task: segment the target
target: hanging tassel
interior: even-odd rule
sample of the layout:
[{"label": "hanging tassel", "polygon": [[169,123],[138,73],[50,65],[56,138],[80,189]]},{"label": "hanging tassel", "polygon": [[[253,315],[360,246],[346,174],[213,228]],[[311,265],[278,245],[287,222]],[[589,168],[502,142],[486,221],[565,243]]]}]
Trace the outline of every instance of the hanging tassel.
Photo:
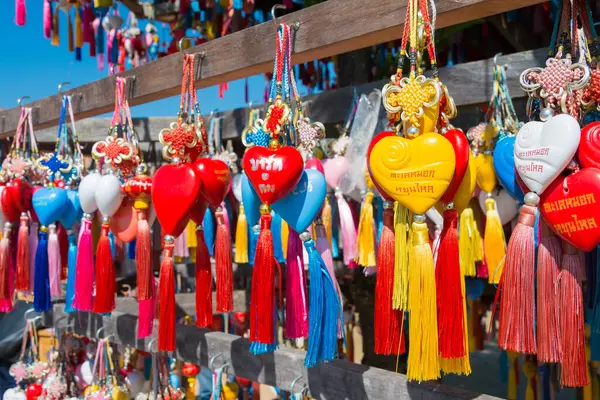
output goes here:
[{"label": "hanging tassel", "polygon": [[67,231],[61,223],[57,225],[56,233],[58,238],[60,258],[61,277],[61,281],[67,279],[68,267],[68,253],[69,247],[68,236]]},{"label": "hanging tassel", "polygon": [[33,293],[34,289],[35,269],[35,262],[36,252],[38,244],[38,228],[39,226],[37,222],[32,222],[30,227],[29,242],[29,251],[30,255],[29,260],[30,260],[29,279],[29,292]]},{"label": "hanging tassel", "polygon": [[104,54],[105,44],[104,42],[105,38],[105,34],[104,29],[101,22],[103,14],[95,19],[94,24],[97,25],[95,39],[96,49],[97,65],[99,70],[104,70]]},{"label": "hanging tassel", "polygon": [[137,232],[135,248],[135,254],[137,278],[137,295],[138,301],[143,300],[148,300],[153,298],[154,287],[154,280],[152,264],[150,229],[146,214],[147,212],[147,207],[145,209],[140,207],[137,211],[138,222],[137,220]]},{"label": "hanging tassel", "polygon": [[56,230],[56,225],[54,224],[49,225],[48,242],[48,261],[49,269],[50,291],[51,296],[60,296],[61,294],[60,286],[62,266],[61,260],[60,247]]},{"label": "hanging tassel", "polygon": [[210,257],[214,256],[214,243],[215,239],[214,228],[213,216],[209,209],[205,213],[203,221],[204,234],[205,242],[207,246]]},{"label": "hanging tassel", "polygon": [[464,276],[476,276],[475,254],[476,238],[473,229],[473,225],[476,223],[474,219],[473,210],[469,207],[464,209],[460,216],[459,227],[459,248],[461,271]]},{"label": "hanging tassel", "polygon": [[53,24],[52,10],[50,0],[44,0],[43,9],[43,27],[44,37],[49,40],[52,36],[52,22]]},{"label": "hanging tassel", "polygon": [[372,267],[376,266],[373,220],[373,201],[374,193],[369,191],[366,194],[361,208],[358,231],[358,240],[356,246],[358,253],[356,260],[358,264],[364,267]]},{"label": "hanging tassel", "polygon": [[329,201],[328,197],[325,197],[325,201],[321,215],[321,219],[324,226],[325,226],[326,232],[330,247],[331,247],[333,253],[333,237],[332,214],[332,208]]},{"label": "hanging tassel", "polygon": [[531,358],[527,357],[523,364],[523,372],[527,379],[527,385],[525,395],[525,400],[536,400],[536,383],[537,367],[535,362]]},{"label": "hanging tassel", "polygon": [[83,7],[81,16],[82,24],[82,43],[92,43],[94,34],[92,23],[95,17],[92,11],[90,6],[84,3]]},{"label": "hanging tassel", "polygon": [[526,354],[536,354],[537,348],[535,330],[535,259],[534,228],[537,210],[536,206],[539,201],[539,197],[531,191],[526,197],[526,204],[521,207],[518,223],[511,236],[508,247],[501,288],[502,292],[501,300],[499,336],[498,340],[499,346],[503,349]]},{"label": "hanging tassel", "polygon": [[152,280],[152,295],[149,299],[143,300],[138,300],[138,323],[137,338],[142,339],[152,335],[153,326],[153,322],[155,318],[156,298],[156,283],[154,277]]},{"label": "hanging tassel", "polygon": [[73,25],[70,13],[68,12],[67,11],[68,27],[68,48],[69,52],[73,52],[75,46],[73,30]]},{"label": "hanging tassel", "polygon": [[541,241],[538,248],[537,269],[537,336],[538,346],[537,359],[543,363],[560,363],[563,355],[560,334],[560,321],[561,317],[557,284],[562,262],[562,252],[560,239],[554,235],[546,224],[541,223]]},{"label": "hanging tassel", "polygon": [[77,61],[81,61],[81,49],[83,46],[83,38],[82,23],[81,12],[80,7],[76,6],[75,9],[75,53],[76,51],[75,57]]},{"label": "hanging tassel", "polygon": [[231,239],[228,228],[224,221],[223,208],[219,206],[215,214],[217,221],[217,231],[215,243],[216,288],[216,311],[224,313],[233,311],[233,279]]},{"label": "hanging tassel", "polygon": [[15,14],[15,21],[16,25],[20,26],[24,26],[26,23],[26,11],[25,0],[16,0],[15,9],[16,9]]},{"label": "hanging tassel", "polygon": [[240,204],[239,211],[236,228],[235,243],[235,249],[234,262],[238,264],[243,264],[248,263],[248,227],[247,220],[244,209],[244,205]]},{"label": "hanging tassel", "polygon": [[435,272],[437,290],[438,330],[439,351],[442,358],[448,359],[461,358],[466,354],[467,350],[464,346],[466,332],[464,328],[465,316],[463,312],[465,299],[462,294],[461,283],[463,279],[460,268],[459,247],[456,227],[458,219],[458,212],[453,209],[446,209],[443,214],[444,219],[440,242],[438,257]]},{"label": "hanging tassel", "polygon": [[302,249],[302,242],[298,233],[290,228],[288,238],[286,268],[286,301],[285,305],[286,309],[286,314],[285,336],[291,339],[306,338],[308,334],[308,324],[307,303],[304,264]]},{"label": "hanging tassel", "polygon": [[50,284],[49,275],[48,244],[48,228],[44,226],[41,226],[39,236],[38,247],[36,252],[35,267],[34,296],[34,307],[35,311],[40,312],[50,311],[51,305]]},{"label": "hanging tassel", "polygon": [[[326,235],[325,228],[321,222],[318,219],[317,222],[314,226],[315,246],[323,262],[326,267],[330,277],[331,277],[332,283],[338,296],[340,307],[343,307],[343,299],[340,287],[336,278],[331,251]],[[342,322],[341,320],[338,329],[338,338],[343,338],[343,329]]]},{"label": "hanging tassel", "polygon": [[92,222],[93,216],[86,213],[82,218],[78,245],[77,248],[77,257],[76,261],[77,269],[75,285],[74,308],[81,311],[92,311],[94,284],[94,263],[92,245]]},{"label": "hanging tassel", "polygon": [[60,44],[59,31],[59,6],[57,5],[52,16],[52,33],[51,44],[54,46],[59,46]]},{"label": "hanging tassel", "polygon": [[395,207],[394,229],[395,233],[395,266],[393,278],[394,285],[393,288],[393,310],[407,310],[408,298],[408,254],[409,214],[409,210],[400,204],[396,202]]},{"label": "hanging tassel", "polygon": [[584,315],[585,310],[583,302],[582,283],[585,279],[585,264],[584,253],[578,250],[567,242],[563,242],[563,253],[559,283],[559,302],[561,313],[560,319],[563,355],[560,381],[562,387],[582,387],[589,384],[587,373],[587,364],[585,352]]},{"label": "hanging tassel", "polygon": [[405,352],[405,340],[402,330],[403,325],[402,321],[404,312],[393,308],[393,298],[395,263],[395,246],[394,223],[394,217],[393,204],[384,203],[383,220],[384,223],[379,244],[377,258],[377,269],[375,296],[374,320],[375,340],[375,353],[383,355],[399,355]]},{"label": "hanging tassel", "polygon": [[506,250],[506,243],[504,233],[499,214],[496,207],[496,201],[488,193],[488,197],[485,201],[486,209],[486,223],[484,235],[484,245],[485,259],[488,269],[489,282],[493,284],[499,284],[504,266]]},{"label": "hanging tassel", "polygon": [[275,263],[273,243],[273,237],[271,231],[271,223],[270,206],[262,204],[261,209],[261,216],[260,223],[261,229],[256,248],[252,281],[250,320],[250,337],[252,342],[257,342],[261,344],[271,344],[275,341],[274,330],[274,300],[275,290],[274,285]]},{"label": "hanging tassel", "polygon": [[258,241],[258,240],[260,233],[260,224],[259,226],[258,224],[254,226],[249,230],[250,234],[249,239],[250,239],[249,248],[249,263],[252,267],[254,264],[256,248]]},{"label": "hanging tassel", "polygon": [[116,285],[116,275],[113,263],[113,258],[109,236],[109,222],[108,217],[103,217],[102,222],[100,238],[96,250],[95,278],[96,286],[96,293],[93,304],[93,312],[98,313],[108,313],[113,311],[115,307]]},{"label": "hanging tassel", "polygon": [[205,242],[203,228],[199,224],[196,229],[197,246],[196,247],[196,325],[203,328],[211,325],[213,321],[212,302],[212,275],[211,262],[207,247]]},{"label": "hanging tassel", "polygon": [[28,225],[29,219],[26,213],[21,213],[19,230],[18,231],[16,266],[16,280],[15,289],[21,291],[29,291],[30,285],[30,256],[29,233]]},{"label": "hanging tassel", "polygon": [[158,351],[174,351],[176,348],[175,331],[176,313],[175,290],[175,284],[173,258],[172,259],[175,238],[168,235],[164,237],[164,244],[163,259],[160,267],[159,286],[159,320]]},{"label": "hanging tassel", "polygon": [[75,311],[73,306],[75,293],[75,287],[77,268],[76,269],[77,254],[76,237],[72,230],[69,229],[67,232],[68,236],[68,265],[67,282],[66,289],[65,308],[65,312],[70,313]]},{"label": "hanging tassel", "polygon": [[8,301],[12,300],[11,296],[10,285],[10,240],[12,224],[7,221],[4,225],[4,229],[2,237],[0,241],[0,300],[4,301]]},{"label": "hanging tassel", "polygon": [[281,239],[283,254],[284,260],[281,262],[285,262],[285,259],[287,259],[287,249],[289,237],[289,226],[286,221],[282,219],[281,230]]},{"label": "hanging tassel", "polygon": [[282,219],[280,215],[273,212],[272,215],[271,230],[273,237],[273,241],[274,255],[275,259],[279,262],[285,262],[284,252],[283,252],[281,232],[282,228]]},{"label": "hanging tassel", "polygon": [[408,357],[408,363],[407,376],[409,380],[414,381],[432,380],[440,378],[440,367],[438,353],[435,274],[433,260],[433,256],[429,242],[428,229],[423,215],[414,215],[414,221],[412,225],[412,242],[409,251],[409,271],[408,280],[412,289],[408,291],[408,301],[410,349]]},{"label": "hanging tassel", "polygon": [[342,236],[344,264],[348,265],[349,267],[354,266],[354,260],[356,253],[356,230],[353,216],[350,208],[342,193],[338,190],[335,194],[337,201],[341,232]]}]

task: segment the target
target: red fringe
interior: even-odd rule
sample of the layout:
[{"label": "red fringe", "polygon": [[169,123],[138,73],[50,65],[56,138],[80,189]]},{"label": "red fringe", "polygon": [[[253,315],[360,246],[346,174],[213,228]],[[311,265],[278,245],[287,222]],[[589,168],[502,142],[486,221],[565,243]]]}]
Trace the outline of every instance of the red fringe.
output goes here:
[{"label": "red fringe", "polygon": [[535,268],[534,227],[537,208],[527,204],[521,207],[519,221],[512,234],[507,248],[506,261],[501,286],[503,291],[500,303],[500,320],[498,344],[503,349],[526,354],[536,354],[537,348],[535,330]]},{"label": "red fringe", "polygon": [[175,290],[174,268],[172,256],[174,245],[174,240],[167,241],[165,239],[163,260],[160,267],[159,286],[159,318],[158,351],[174,351],[176,348],[175,331],[176,313]]},{"label": "red fringe", "polygon": [[452,208],[443,212],[444,221],[438,253],[436,269],[437,302],[438,318],[438,331],[439,351],[443,359],[462,358],[466,353],[464,336],[466,333],[464,329],[464,299],[462,294],[460,262],[457,229],[458,212]]},{"label": "red fringe", "polygon": [[116,285],[116,276],[108,233],[109,227],[109,223],[103,223],[101,229],[101,235],[99,239],[96,251],[95,277],[96,287],[96,294],[93,305],[93,312],[98,313],[108,313],[113,311],[115,307]]},{"label": "red fringe", "polygon": [[21,291],[29,291],[30,281],[30,257],[29,234],[28,224],[29,220],[28,216],[24,212],[20,218],[20,224],[18,232],[16,264],[16,280],[15,289]]},{"label": "red fringe", "polygon": [[581,387],[589,385],[585,347],[583,294],[581,284],[586,279],[585,270],[585,254],[564,241],[562,265],[562,270],[559,277],[560,287],[559,291],[561,316],[560,323],[561,327],[563,355],[561,373],[561,386],[576,387]]},{"label": "red fringe", "polygon": [[146,218],[146,210],[137,210],[138,220],[136,242],[136,258],[137,280],[137,293],[138,301],[148,300],[153,297],[153,291],[154,282],[153,271],[151,263],[151,250],[150,231],[148,222]]},{"label": "red fringe", "polygon": [[227,226],[224,221],[223,210],[215,212],[218,226],[215,241],[215,255],[216,277],[216,312],[229,312],[233,311],[233,280],[232,257],[232,251],[231,238]]},{"label": "red fringe", "polygon": [[[10,277],[10,237],[11,233],[10,229],[5,225],[3,237],[0,241],[0,300],[4,301],[11,300]],[[7,222],[8,226],[11,225]]]},{"label": "red fringe", "polygon": [[59,243],[61,262],[61,280],[66,280],[68,273],[68,253],[69,247],[68,236],[66,228],[61,224],[57,223],[57,234]]},{"label": "red fringe", "polygon": [[270,214],[263,214],[261,217],[261,231],[259,236],[255,253],[255,259],[252,280],[251,304],[250,315],[250,341],[257,342],[263,344],[271,344],[275,341],[274,334],[274,282],[275,264],[272,231],[271,233],[270,228],[272,219]]},{"label": "red fringe", "polygon": [[389,208],[384,208],[384,225],[382,229],[377,255],[377,272],[375,302],[375,348],[374,350],[376,354],[387,355],[397,355],[402,354],[406,351],[405,344],[404,335],[401,335],[403,311],[399,310],[394,310],[392,304],[395,262],[395,238],[393,224],[394,218],[394,214],[393,210]]},{"label": "red fringe", "polygon": [[210,256],[205,242],[203,230],[200,225],[196,231],[196,238],[197,242],[196,253],[196,323],[198,327],[207,327],[213,323],[212,300],[212,273]]}]

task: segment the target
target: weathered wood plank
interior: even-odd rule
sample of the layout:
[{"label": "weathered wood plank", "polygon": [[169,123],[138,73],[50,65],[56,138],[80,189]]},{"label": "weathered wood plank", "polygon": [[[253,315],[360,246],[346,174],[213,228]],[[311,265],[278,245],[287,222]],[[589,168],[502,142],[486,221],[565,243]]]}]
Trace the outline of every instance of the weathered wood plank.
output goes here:
[{"label": "weathered wood plank", "polygon": [[[400,38],[407,0],[372,0],[366,8],[363,0],[330,0],[285,16],[280,19],[289,22],[299,21],[301,26],[296,35],[293,63],[300,63],[331,56]],[[202,63],[201,74],[197,87],[202,88],[269,71],[271,67],[274,54],[275,22],[268,22],[200,45],[185,51],[189,53],[205,52],[206,56]],[[182,60],[181,54],[174,54],[125,72],[119,75],[137,78],[130,80],[132,97],[129,102],[133,106],[176,95],[180,91]],[[544,0],[439,0],[437,4],[437,27],[440,28],[542,2]],[[70,90],[65,92],[74,96],[76,118],[81,119],[109,112],[113,106],[114,77],[108,77]],[[57,124],[61,102],[58,94],[32,102],[34,125],[39,128],[49,127]],[[20,113],[18,107],[0,113],[0,139],[14,134]]]},{"label": "weathered wood plank", "polygon": [[[292,382],[300,376],[304,377],[295,386],[296,391],[307,385],[313,398],[326,400],[343,399],[360,400],[417,399],[470,399],[491,400],[497,398],[435,383],[414,384],[407,381],[406,376],[380,369],[339,360],[311,369],[306,369],[303,365],[305,352],[297,349],[281,348],[270,354],[256,356],[249,352],[249,340],[221,332],[213,332],[192,326],[176,325],[177,351],[172,356],[207,368],[211,359],[216,356],[213,367],[219,367],[228,362],[229,366],[228,372],[234,375],[290,391]],[[135,317],[118,311],[104,317],[94,314],[69,315],[64,313],[63,305],[54,305],[53,317],[60,327],[73,324],[75,332],[93,338],[98,328],[104,326],[104,335],[113,335],[110,341],[146,350],[152,338],[137,340],[134,328],[137,322]],[[49,314],[46,323],[53,324]]]}]

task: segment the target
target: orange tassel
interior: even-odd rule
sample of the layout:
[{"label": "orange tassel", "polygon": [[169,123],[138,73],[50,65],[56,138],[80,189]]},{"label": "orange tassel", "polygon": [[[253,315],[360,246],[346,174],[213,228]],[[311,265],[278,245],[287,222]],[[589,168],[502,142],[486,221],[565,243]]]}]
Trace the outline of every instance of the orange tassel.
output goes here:
[{"label": "orange tassel", "polygon": [[176,347],[175,333],[176,311],[175,289],[174,268],[172,256],[174,246],[174,238],[171,236],[165,236],[163,258],[160,268],[159,285],[159,320],[158,351],[174,351]]},{"label": "orange tassel", "polygon": [[23,291],[29,291],[30,281],[30,257],[29,234],[28,224],[29,219],[26,213],[22,213],[20,219],[20,226],[18,232],[17,247],[16,270],[16,290]]},{"label": "orange tassel", "polygon": [[153,271],[151,263],[151,250],[150,231],[148,222],[146,218],[146,211],[141,209],[137,210],[138,222],[136,242],[136,254],[137,282],[138,287],[137,296],[139,301],[148,300],[152,298],[154,289],[153,288],[154,282]]},{"label": "orange tassel", "polygon": [[96,294],[94,299],[93,308],[93,313],[108,313],[113,311],[115,307],[116,285],[116,276],[108,233],[109,229],[108,218],[104,218],[102,223],[101,234],[96,251],[95,277],[96,287]]},{"label": "orange tassel", "polygon": [[196,238],[197,242],[196,251],[196,323],[198,327],[206,327],[212,324],[213,320],[212,305],[212,273],[210,256],[205,242],[203,229],[200,224],[196,229]]},{"label": "orange tassel", "polygon": [[216,278],[216,311],[224,313],[233,311],[233,280],[232,257],[232,251],[231,238],[226,224],[224,220],[223,210],[219,206],[215,214],[218,223],[215,241],[215,252]]}]

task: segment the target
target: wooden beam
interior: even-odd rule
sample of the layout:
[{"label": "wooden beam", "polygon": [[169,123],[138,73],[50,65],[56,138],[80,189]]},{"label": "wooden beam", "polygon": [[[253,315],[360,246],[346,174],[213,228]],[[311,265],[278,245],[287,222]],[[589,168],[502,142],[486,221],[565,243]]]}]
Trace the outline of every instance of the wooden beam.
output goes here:
[{"label": "wooden beam", "polygon": [[[299,390],[306,384],[312,398],[324,400],[344,399],[377,400],[396,399],[400,400],[419,399],[433,399],[437,400],[466,399],[492,400],[498,398],[479,394],[432,382],[418,384],[408,382],[406,376],[389,371],[340,360],[336,360],[308,370],[303,366],[305,351],[288,348],[281,348],[272,353],[259,356],[253,355],[249,350],[249,341],[238,336],[199,328],[192,326],[176,325],[177,350],[173,356],[177,359],[208,367],[209,361],[215,357],[214,368],[229,363],[228,373],[240,377],[290,391],[292,382],[302,375],[294,390]],[[116,311],[107,316],[88,313],[66,314],[62,305],[54,305],[53,315],[46,315],[46,324],[50,326],[63,327],[71,325],[77,333],[93,338],[98,328],[104,327],[103,336],[114,335],[110,340],[118,344],[127,345],[147,351],[149,343],[155,336],[138,341],[134,327],[137,323],[137,317]]]},{"label": "wooden beam", "polygon": [[[372,0],[366,8],[363,0],[330,0],[284,16],[280,20],[292,23],[298,20],[301,25],[296,36],[293,63],[300,63],[324,58],[396,39],[401,35],[407,0]],[[197,83],[198,89],[270,71],[274,54],[276,22],[267,22],[202,44],[185,51],[190,54],[203,52],[207,55],[201,63],[200,78]],[[132,106],[157,100],[178,94],[181,81],[182,55],[174,54],[125,72],[119,76],[136,78],[130,80],[132,95],[129,102]],[[544,0],[438,0],[437,5],[437,27],[440,28],[539,3]],[[81,119],[109,112],[113,107],[114,77],[108,77],[70,90],[66,93],[74,96],[76,118]],[[33,108],[33,124],[39,129],[56,125],[60,114],[60,96],[56,94],[30,103]],[[0,113],[0,139],[14,134],[20,113],[18,107]]]}]

